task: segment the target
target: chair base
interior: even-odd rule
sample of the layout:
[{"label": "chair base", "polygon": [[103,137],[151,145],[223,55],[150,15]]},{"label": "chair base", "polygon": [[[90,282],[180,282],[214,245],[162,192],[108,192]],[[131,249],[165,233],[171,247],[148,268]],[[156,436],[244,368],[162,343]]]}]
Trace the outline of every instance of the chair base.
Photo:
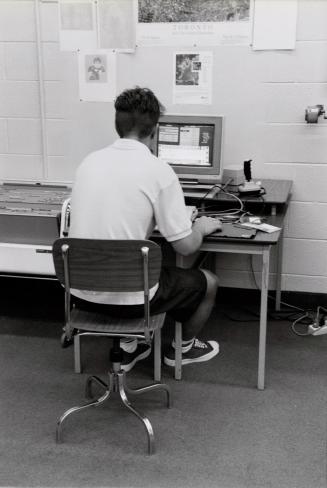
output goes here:
[{"label": "chair base", "polygon": [[[146,430],[148,441],[148,454],[153,454],[155,450],[154,434],[152,426],[148,418],[134,408],[128,399],[127,394],[132,396],[141,394],[156,390],[162,390],[166,391],[167,405],[169,409],[172,405],[170,386],[160,383],[153,384],[137,389],[129,389],[126,383],[126,372],[120,369],[116,371],[112,369],[109,373],[109,385],[96,376],[91,376],[87,379],[86,386],[86,396],[90,401],[83,405],[70,408],[61,416],[57,423],[56,436],[56,442],[59,443],[62,441],[62,425],[65,419],[70,415],[90,407],[96,407],[102,404],[108,400],[112,393],[117,393],[119,396],[124,406],[129,409],[132,413],[140,419]],[[95,383],[105,390],[104,394],[95,400],[94,398],[92,390],[93,383]]]}]

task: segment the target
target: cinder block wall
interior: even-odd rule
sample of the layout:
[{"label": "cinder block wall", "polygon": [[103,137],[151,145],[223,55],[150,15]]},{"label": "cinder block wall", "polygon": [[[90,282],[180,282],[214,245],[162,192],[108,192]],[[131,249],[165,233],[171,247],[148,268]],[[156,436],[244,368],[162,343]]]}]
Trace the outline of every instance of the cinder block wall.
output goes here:
[{"label": "cinder block wall", "polygon": [[[135,54],[119,54],[117,90],[136,85],[148,86],[155,91],[169,112],[200,113],[216,113],[225,115],[225,132],[223,157],[224,165],[241,164],[244,159],[251,158],[253,175],[258,178],[282,178],[294,180],[293,193],[286,224],[283,270],[283,289],[289,290],[326,293],[327,289],[327,149],[327,121],[322,120],[316,125],[307,125],[304,121],[304,111],[307,105],[327,104],[327,0],[299,0],[296,50],[289,51],[273,51],[253,52],[249,46],[219,46],[200,49],[214,51],[213,94],[212,107],[172,105],[172,73],[174,48],[138,48]],[[58,17],[58,5],[54,2],[40,2],[40,19],[46,124],[44,141],[41,136],[39,71],[36,40],[35,4],[33,0],[0,0],[0,180],[43,181],[72,182],[77,165],[88,152],[112,142],[116,137],[113,121],[113,108],[111,103],[83,103],[79,102],[76,53],[61,52],[59,48]],[[256,257],[251,264],[249,258],[232,255],[219,255],[217,259],[217,271],[224,286],[255,288],[252,266],[259,285],[260,263]],[[274,272],[275,262],[272,258],[271,287],[274,288]]]}]

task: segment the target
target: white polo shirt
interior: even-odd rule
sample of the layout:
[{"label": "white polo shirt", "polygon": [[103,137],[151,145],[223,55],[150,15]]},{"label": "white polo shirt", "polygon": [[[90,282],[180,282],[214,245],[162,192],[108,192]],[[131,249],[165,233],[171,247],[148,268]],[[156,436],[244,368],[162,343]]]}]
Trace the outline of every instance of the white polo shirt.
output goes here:
[{"label": "white polo shirt", "polygon": [[[185,205],[183,193],[177,176],[170,166],[153,155],[146,145],[131,139],[118,139],[114,144],[88,155],[78,168],[71,198],[71,214],[69,236],[77,238],[112,239],[148,239],[156,226],[166,241],[172,242],[183,238],[191,234],[191,222]],[[72,290],[73,295],[96,303],[117,304],[143,304],[143,292],[129,293],[115,293]],[[150,290],[150,298],[154,295],[158,285]]]}]

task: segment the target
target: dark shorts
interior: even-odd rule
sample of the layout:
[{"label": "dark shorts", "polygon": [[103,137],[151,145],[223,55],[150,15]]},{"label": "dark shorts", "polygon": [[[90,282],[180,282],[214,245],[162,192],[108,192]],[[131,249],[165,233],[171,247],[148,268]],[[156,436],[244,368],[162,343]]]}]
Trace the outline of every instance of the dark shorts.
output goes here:
[{"label": "dark shorts", "polygon": [[[204,273],[197,269],[185,269],[173,267],[163,267],[161,271],[159,282],[159,287],[155,295],[150,302],[150,310],[151,314],[157,314],[165,312],[175,320],[183,323],[187,321],[195,312],[205,296],[207,288],[207,281]],[[144,305],[111,305],[97,304],[74,297],[73,301],[78,308],[97,311],[106,312],[111,315],[126,318],[135,318],[143,316],[144,312]]]}]

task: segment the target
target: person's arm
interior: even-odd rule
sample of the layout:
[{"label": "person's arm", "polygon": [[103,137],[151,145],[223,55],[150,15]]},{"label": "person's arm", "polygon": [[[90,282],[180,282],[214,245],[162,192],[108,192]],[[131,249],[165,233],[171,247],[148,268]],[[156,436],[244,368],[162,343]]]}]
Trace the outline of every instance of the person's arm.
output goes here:
[{"label": "person's arm", "polygon": [[221,229],[221,222],[219,219],[203,216],[195,221],[192,227],[192,232],[187,236],[181,239],[171,242],[173,249],[178,253],[184,256],[190,255],[199,250],[203,241],[203,237]]}]

